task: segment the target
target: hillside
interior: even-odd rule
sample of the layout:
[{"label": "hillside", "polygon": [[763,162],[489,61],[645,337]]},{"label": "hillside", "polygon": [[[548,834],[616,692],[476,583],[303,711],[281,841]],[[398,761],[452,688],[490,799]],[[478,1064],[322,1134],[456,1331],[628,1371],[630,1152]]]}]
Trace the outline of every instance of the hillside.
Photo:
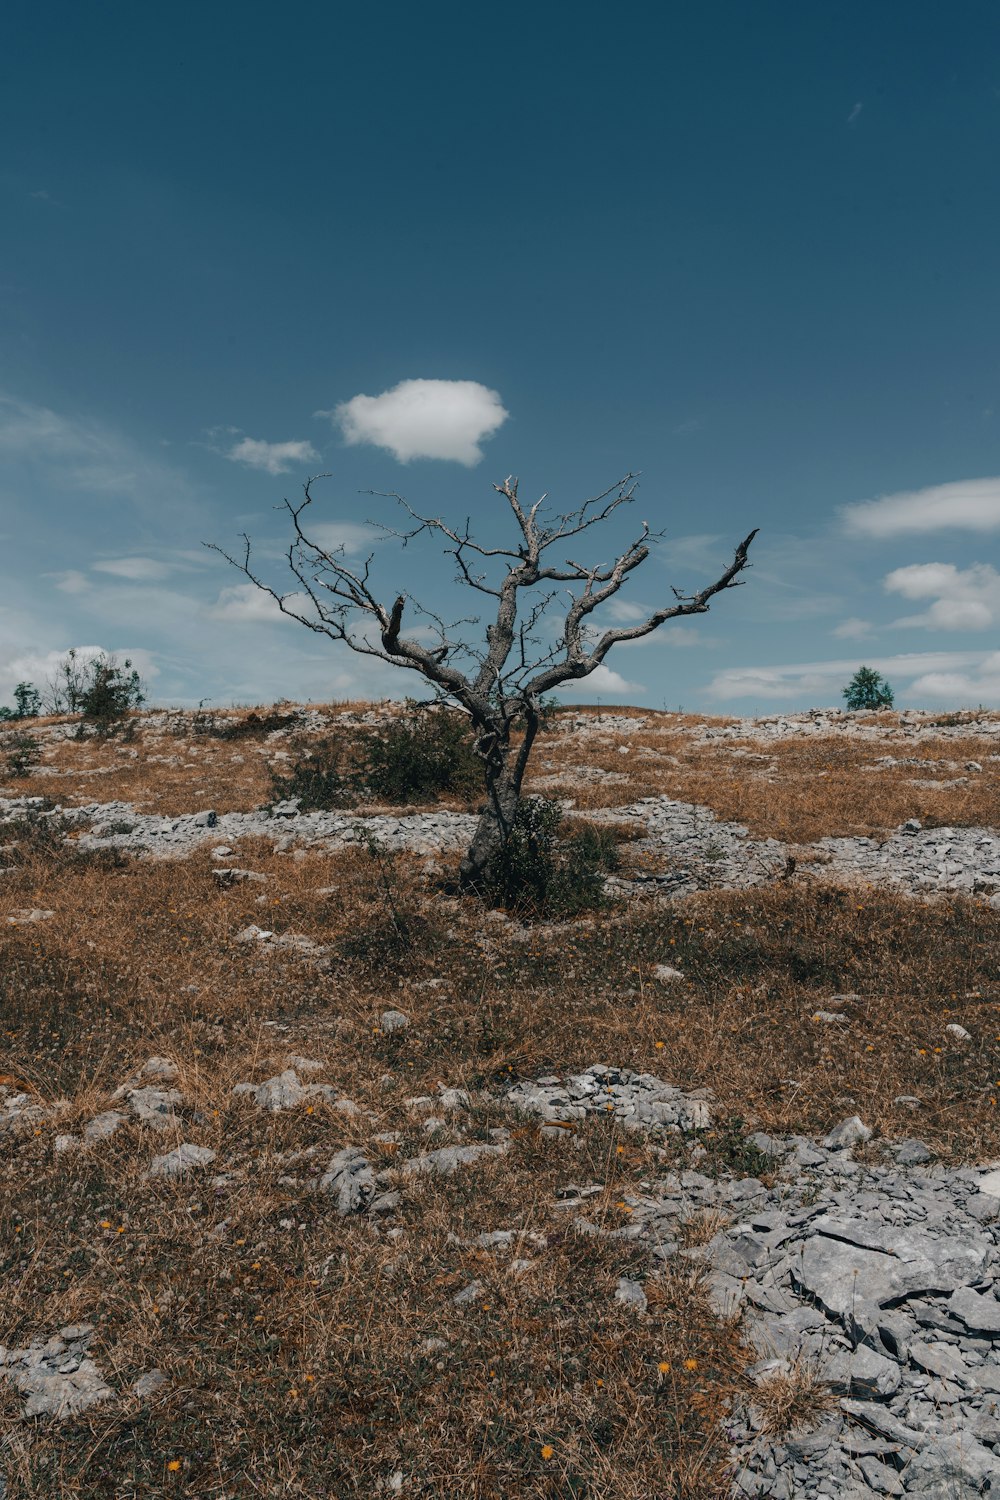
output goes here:
[{"label": "hillside", "polygon": [[382,730],[399,708],[361,704],[137,714],[124,735],[78,738],[71,720],[32,721],[38,763],[5,780],[0,743],[0,1196],[0,1469],[10,1496],[152,1497],[542,1496],[599,1499],[988,1494],[1000,1456],[1000,714],[811,713],[751,721],[591,708],[558,711],[537,744],[526,790],[563,801],[568,824],[612,835],[620,858],[601,908],[567,920],[528,920],[455,893],[453,872],[476,819],[474,797],[305,811],[271,786],[332,734],[348,747]]}]

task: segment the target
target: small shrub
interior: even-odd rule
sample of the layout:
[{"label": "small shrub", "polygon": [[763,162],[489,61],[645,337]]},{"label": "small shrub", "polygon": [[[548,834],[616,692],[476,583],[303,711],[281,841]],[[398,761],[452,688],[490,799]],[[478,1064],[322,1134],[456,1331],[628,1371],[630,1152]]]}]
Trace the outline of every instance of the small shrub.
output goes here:
[{"label": "small shrub", "polygon": [[467,719],[456,711],[437,708],[424,708],[409,700],[406,715],[391,724],[385,732],[370,737],[361,752],[357,783],[370,795],[395,804],[427,800],[448,793],[471,797],[481,790],[483,780],[482,765],[474,750]]},{"label": "small shrub", "polygon": [[291,798],[298,798],[300,811],[329,810],[351,806],[357,801],[353,777],[342,769],[345,757],[341,741],[335,737],[330,737],[309,747],[300,748],[299,758],[295,760],[286,775],[272,769],[270,775],[272,803]]},{"label": "small shrub", "polygon": [[40,743],[30,736],[21,734],[12,738],[7,746],[6,768],[9,775],[13,778],[25,777],[41,760],[42,751]]},{"label": "small shrub", "polygon": [[[262,715],[253,711],[241,720],[229,720],[219,723],[211,715],[197,716],[193,730],[194,734],[207,734],[225,741],[236,741],[246,739],[261,739],[278,730],[294,728],[302,724],[302,716],[299,712],[282,713],[272,712]],[[203,716],[205,723],[199,722]]]},{"label": "small shrub", "polygon": [[605,905],[604,874],[619,868],[618,848],[611,831],[587,824],[560,840],[559,833],[565,817],[557,803],[540,797],[522,798],[511,833],[489,868],[483,894],[490,905],[507,908],[522,917],[568,917]]},{"label": "small shrub", "polygon": [[894,699],[893,692],[888,682],[875,670],[862,665],[843,692],[847,708],[852,711],[861,710],[875,710],[892,707]]},{"label": "small shrub", "polygon": [[115,656],[101,653],[93,657],[81,658],[76,648],[72,648],[58,665],[55,676],[49,685],[47,706],[52,713],[72,713],[81,716],[76,736],[81,739],[89,727],[101,738],[123,731],[130,738],[129,713],[140,708],[146,699],[143,683],[129,658],[120,663]]}]

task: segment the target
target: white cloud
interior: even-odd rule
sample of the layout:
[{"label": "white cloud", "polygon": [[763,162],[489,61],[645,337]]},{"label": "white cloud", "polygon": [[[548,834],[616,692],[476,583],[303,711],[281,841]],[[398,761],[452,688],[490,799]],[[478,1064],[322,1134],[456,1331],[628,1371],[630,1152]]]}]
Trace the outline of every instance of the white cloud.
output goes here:
[{"label": "white cloud", "polygon": [[860,639],[870,634],[872,629],[871,623],[857,617],[849,617],[834,628],[831,633],[834,637],[846,639]]},{"label": "white cloud", "polygon": [[93,569],[118,577],[134,581],[148,581],[159,580],[167,576],[170,570],[166,565],[153,559],[135,556],[97,561],[92,564]]},{"label": "white cloud", "polygon": [[653,611],[645,605],[615,598],[605,606],[608,617],[617,623],[637,623],[648,618]]},{"label": "white cloud", "polygon": [[319,459],[319,454],[310,442],[303,440],[279,442],[271,442],[244,437],[230,448],[226,455],[230,460],[272,475],[288,472],[296,465],[312,462]]},{"label": "white cloud", "polygon": [[907,534],[921,534],[950,529],[986,532],[1000,530],[1000,476],[945,484],[914,491],[905,491],[842,507],[841,515],[848,534],[878,538],[889,538]]},{"label": "white cloud", "polygon": [[450,460],[472,467],[482,459],[481,441],[496,432],[508,416],[498,393],[473,380],[409,379],[375,397],[360,394],[337,406],[333,412],[321,412],[339,425],[347,445],[369,444],[390,451],[401,464],[416,458]]},{"label": "white cloud", "polygon": [[[273,622],[285,619],[274,598],[251,582],[224,587],[221,591],[215,604],[209,607],[208,613],[212,618],[236,622]],[[290,594],[288,598],[292,608],[296,608],[300,602],[304,607],[308,601],[304,595]]]},{"label": "white cloud", "polygon": [[91,581],[82,571],[72,569],[61,572],[41,575],[45,577],[54,579],[56,588],[63,592],[71,594],[79,594],[87,592],[93,586]]},{"label": "white cloud", "polygon": [[929,563],[905,566],[890,572],[882,582],[885,589],[911,599],[929,599],[933,601],[925,612],[893,621],[897,627],[921,627],[948,630],[981,630],[1000,622],[1000,574],[989,564],[975,564],[962,571],[952,564]]},{"label": "white cloud", "polygon": [[930,672],[916,679],[911,685],[910,692],[915,696],[951,707],[995,706],[1000,704],[1000,652],[994,652],[981,662],[978,670],[973,672],[946,671]]},{"label": "white cloud", "polygon": [[306,525],[305,529],[310,539],[328,553],[342,551],[347,554],[353,554],[370,550],[374,545],[383,539],[383,534],[367,524],[347,521],[334,521],[334,522]]},{"label": "white cloud", "polygon": [[792,699],[816,694],[817,700],[836,705],[839,701],[842,689],[863,663],[884,674],[894,688],[897,701],[901,700],[900,683],[906,684],[907,701],[916,701],[918,694],[929,696],[919,685],[943,674],[962,673],[963,669],[981,669],[990,658],[980,651],[906,653],[884,657],[855,657],[833,661],[730,668],[715,674],[706,691],[717,700],[755,697]]},{"label": "white cloud", "polygon": [[586,677],[561,684],[557,690],[559,695],[574,692],[589,697],[605,694],[620,695],[645,692],[642,685],[626,680],[615,670],[601,664]]},{"label": "white cloud", "polygon": [[863,110],[863,102],[857,101],[853,106],[849,114],[846,119],[847,124],[853,126],[857,121]]}]

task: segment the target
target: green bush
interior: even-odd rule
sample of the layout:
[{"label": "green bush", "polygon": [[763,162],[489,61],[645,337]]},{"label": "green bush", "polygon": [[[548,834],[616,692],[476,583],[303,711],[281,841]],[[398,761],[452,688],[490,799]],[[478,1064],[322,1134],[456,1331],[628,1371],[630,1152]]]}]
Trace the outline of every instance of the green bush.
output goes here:
[{"label": "green bush", "polygon": [[139,708],[146,700],[142,682],[130,659],[119,662],[115,656],[103,653],[91,658],[81,658],[76,648],[72,648],[58,665],[54,680],[50,683],[48,696],[50,712],[80,714],[77,738],[82,738],[89,727],[102,738],[124,730],[128,736],[130,711]]},{"label": "green bush", "polygon": [[308,746],[298,746],[299,755],[285,775],[272,770],[270,774],[272,803],[298,797],[300,811],[329,810],[352,806],[357,800],[354,777],[343,770],[345,755],[342,743],[337,737],[330,737]]},{"label": "green bush", "polygon": [[405,716],[392,722],[384,732],[371,736],[360,750],[356,784],[367,794],[395,805],[427,800],[448,793],[468,797],[481,793],[483,782],[482,764],[474,749],[468,722],[464,715],[452,710],[423,707],[409,700]]},{"label": "green bush", "polygon": [[528,797],[521,800],[510,835],[491,863],[482,893],[489,904],[509,910],[522,917],[567,917],[605,906],[604,875],[619,868],[618,847],[610,831],[587,825],[559,838],[565,815],[557,803],[541,797]]},{"label": "green bush", "polygon": [[893,692],[888,682],[875,670],[862,665],[843,692],[847,708],[852,710],[892,708],[893,703]]}]

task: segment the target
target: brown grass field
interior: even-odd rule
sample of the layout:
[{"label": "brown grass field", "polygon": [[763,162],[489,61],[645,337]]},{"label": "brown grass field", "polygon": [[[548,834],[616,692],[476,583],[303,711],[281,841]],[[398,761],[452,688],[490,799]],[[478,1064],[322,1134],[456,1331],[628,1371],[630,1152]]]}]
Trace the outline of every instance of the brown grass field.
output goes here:
[{"label": "brown grass field", "polygon": [[[379,862],[363,849],[279,854],[268,841],[241,840],[237,863],[267,876],[267,883],[219,889],[208,844],[189,857],[164,861],[88,852],[21,831],[0,880],[0,1082],[33,1095],[43,1115],[4,1137],[0,1177],[0,1343],[15,1346],[80,1320],[97,1325],[91,1354],[122,1397],[65,1422],[23,1422],[13,1383],[0,1379],[0,1461],[12,1497],[300,1497],[451,1496],[479,1500],[721,1500],[727,1493],[725,1421],[749,1360],[738,1324],[713,1317],[696,1271],[680,1259],[648,1286],[651,1312],[642,1320],[613,1300],[617,1278],[646,1263],[633,1239],[579,1234],[556,1198],[568,1183],[600,1183],[587,1214],[603,1228],[628,1229],[629,1197],[689,1158],[689,1140],[663,1151],[598,1119],[579,1125],[579,1147],[512,1116],[499,1097],[509,1081],[608,1061],[713,1092],[715,1121],[699,1171],[744,1173],[747,1130],[820,1134],[853,1112],[887,1139],[918,1129],[900,1095],[920,1098],[919,1134],[945,1161],[979,1162],[1000,1156],[1000,912],[976,899],[913,900],[874,889],[819,884],[804,874],[751,891],[633,899],[575,921],[526,927],[447,891],[451,860],[401,855]],[[694,716],[651,715],[630,734],[593,732],[548,735],[537,745],[532,786],[593,811],[664,793],[800,846],[826,835],[887,832],[909,816],[940,825],[997,825],[1000,760],[984,737],[699,742]],[[126,799],[142,811],[249,810],[264,802],[278,741],[151,731],[144,717],[129,740],[47,740],[40,769],[0,787],[0,796],[45,795],[65,804]],[[444,1085],[470,1089],[473,1108],[435,1131],[433,1147],[480,1139],[502,1124],[515,1133],[509,1153],[448,1176],[413,1178],[390,1219],[342,1218],[309,1180],[342,1145],[360,1144],[383,1169],[428,1148],[421,1110],[405,1103]],[[131,1121],[106,1142],[58,1156],[52,1142],[111,1106],[112,1091],[154,1054],[177,1061],[180,1124],[164,1133]],[[279,1073],[291,1053],[321,1061],[318,1074],[363,1111],[352,1117],[325,1103],[265,1116],[231,1089]],[[148,1161],[181,1138],[218,1152],[210,1171],[175,1181],[146,1180]],[[252,922],[323,944],[324,961],[235,941]],[[855,995],[845,1032],[811,1019],[826,996]],[[459,1243],[496,1228],[517,1230],[517,1249],[498,1253]],[[154,1367],[168,1379],[149,1399],[128,1395],[132,1381]],[[794,1419],[801,1390],[773,1392],[775,1422]],[[377,1019],[388,1005],[411,1017],[405,1033],[383,1035]],[[5,918],[26,907],[53,911],[51,920],[12,926]],[[654,975],[664,961],[682,969],[684,982],[667,988]],[[473,1278],[485,1289],[469,1307],[451,1300]],[[959,1021],[974,1039],[961,1049],[944,1030]],[[883,754],[919,764],[876,765]]]}]

